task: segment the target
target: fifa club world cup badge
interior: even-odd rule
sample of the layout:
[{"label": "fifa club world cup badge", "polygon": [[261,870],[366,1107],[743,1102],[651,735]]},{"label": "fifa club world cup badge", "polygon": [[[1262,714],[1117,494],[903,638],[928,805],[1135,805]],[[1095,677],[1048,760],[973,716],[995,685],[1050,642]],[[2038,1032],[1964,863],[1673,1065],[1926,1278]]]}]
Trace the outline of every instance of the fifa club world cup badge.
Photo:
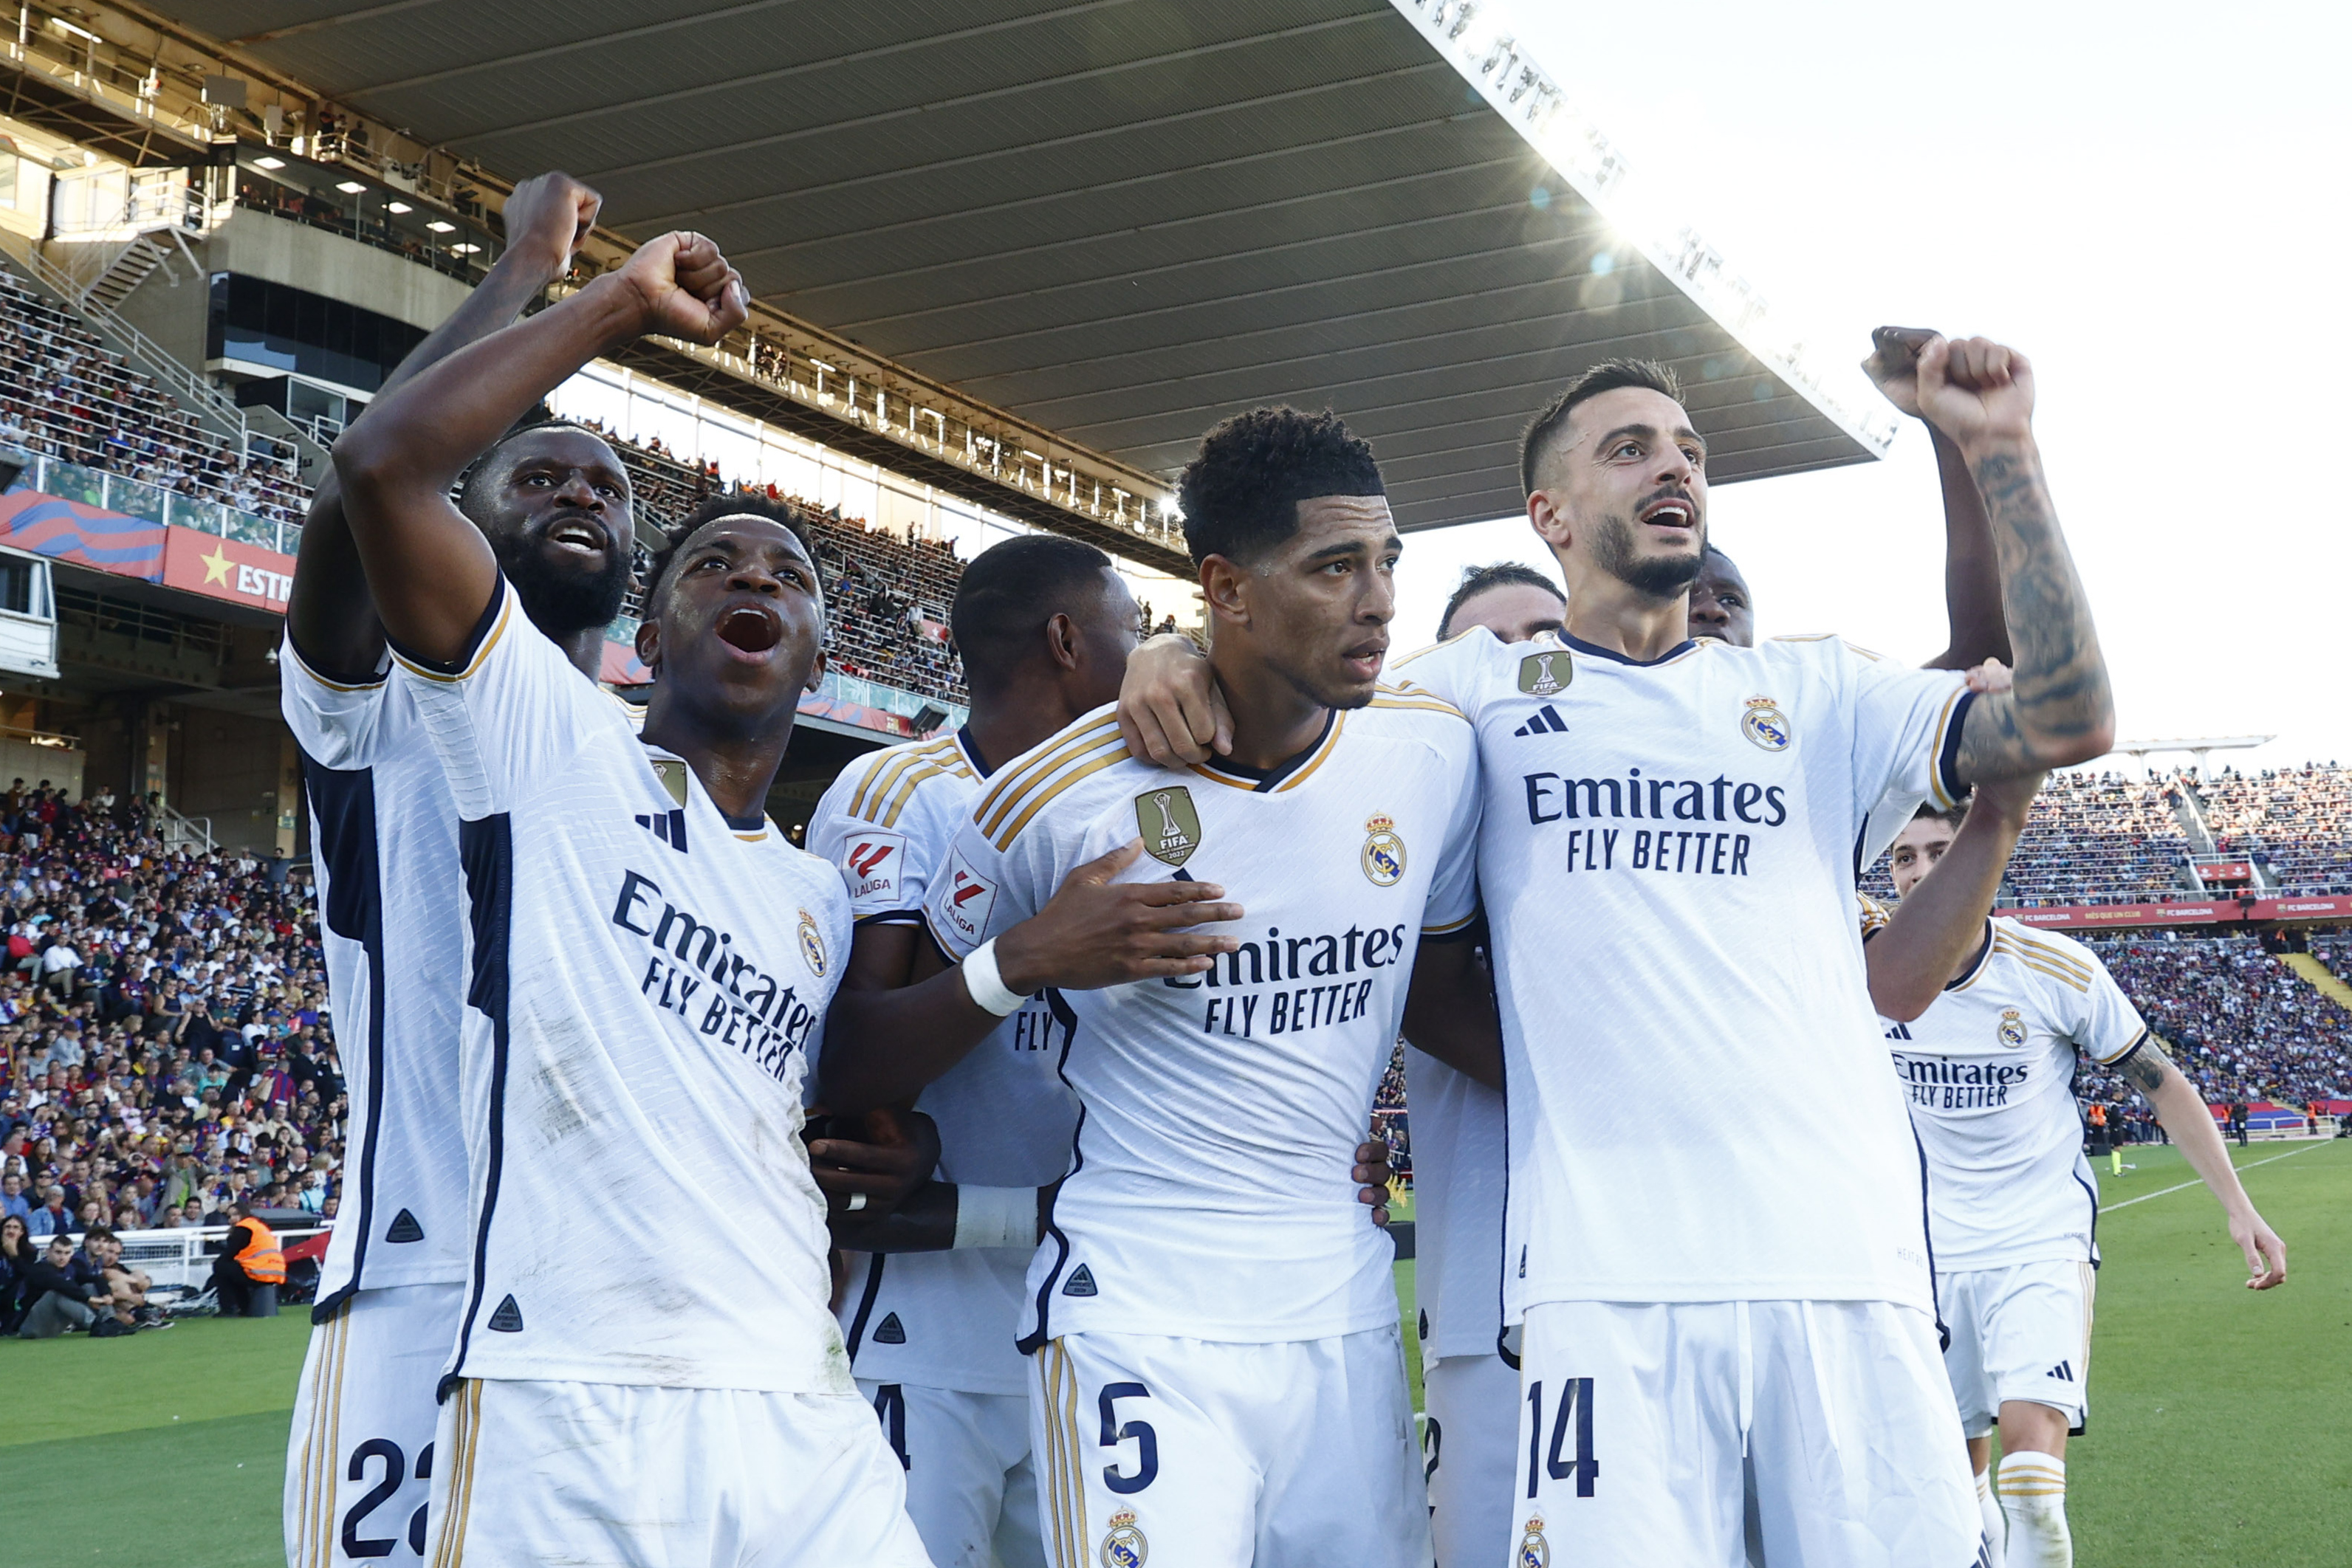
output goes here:
[{"label": "fifa club world cup badge", "polygon": [[1522,659],[1518,670],[1517,689],[1524,694],[1538,696],[1549,696],[1566,689],[1572,680],[1572,661],[1569,652],[1562,649],[1532,653]]},{"label": "fifa club world cup badge", "polygon": [[2019,1009],[2003,1009],[1997,1029],[1997,1036],[2004,1045],[2012,1048],[2021,1048],[2027,1043],[2028,1032]]},{"label": "fifa club world cup badge", "polygon": [[655,758],[652,763],[657,778],[675,804],[682,807],[687,804],[688,793],[687,777],[688,768],[684,761],[672,758]]},{"label": "fifa club world cup badge", "polygon": [[1762,749],[1776,752],[1786,750],[1791,743],[1792,734],[1789,720],[1770,697],[1755,696],[1747,700],[1746,710],[1741,721],[1742,731],[1749,740]]},{"label": "fifa club world cup badge", "polygon": [[1111,1516],[1100,1550],[1101,1568],[1141,1568],[1148,1557],[1148,1542],[1137,1523],[1137,1515],[1130,1510],[1121,1510]]},{"label": "fifa club world cup badge", "polygon": [[1544,1533],[1544,1521],[1540,1515],[1532,1515],[1527,1521],[1514,1559],[1515,1568],[1548,1568],[1550,1561],[1549,1548]]},{"label": "fifa club world cup badge", "polygon": [[1181,867],[1201,842],[1201,827],[1194,804],[1186,787],[1177,786],[1150,790],[1135,798],[1138,830],[1144,847],[1152,857],[1171,867]]},{"label": "fifa club world cup badge", "polygon": [[797,936],[801,951],[807,967],[814,976],[821,979],[826,975],[827,956],[817,922],[808,911],[802,909],[798,913]]},{"label": "fifa club world cup badge", "polygon": [[1361,850],[1361,864],[1365,874],[1374,884],[1385,887],[1395,884],[1404,873],[1406,860],[1405,847],[1390,816],[1376,813],[1366,821],[1367,837]]}]

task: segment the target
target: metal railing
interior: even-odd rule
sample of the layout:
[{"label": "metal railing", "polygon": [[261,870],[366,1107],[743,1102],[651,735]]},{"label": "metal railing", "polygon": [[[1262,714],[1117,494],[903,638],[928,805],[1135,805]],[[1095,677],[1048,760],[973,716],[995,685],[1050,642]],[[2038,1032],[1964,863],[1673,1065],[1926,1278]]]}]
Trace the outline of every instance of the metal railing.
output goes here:
[{"label": "metal railing", "polygon": [[184,404],[202,409],[233,434],[242,460],[250,460],[259,451],[272,459],[292,465],[300,455],[291,443],[251,430],[244,410],[229,395],[177,360],[87,289],[70,272],[52,262],[37,248],[28,248],[23,256],[35,277],[100,332],[116,339],[128,357],[134,358],[163,391]]},{"label": "metal railing", "polygon": [[192,818],[163,803],[160,808],[160,835],[167,850],[184,849],[210,853],[216,849],[210,818]]},{"label": "metal railing", "polygon": [[12,490],[30,490],[149,521],[184,528],[268,549],[282,554],[293,554],[301,524],[266,518],[225,503],[199,498],[103,470],[1,444],[0,453],[26,464]]}]

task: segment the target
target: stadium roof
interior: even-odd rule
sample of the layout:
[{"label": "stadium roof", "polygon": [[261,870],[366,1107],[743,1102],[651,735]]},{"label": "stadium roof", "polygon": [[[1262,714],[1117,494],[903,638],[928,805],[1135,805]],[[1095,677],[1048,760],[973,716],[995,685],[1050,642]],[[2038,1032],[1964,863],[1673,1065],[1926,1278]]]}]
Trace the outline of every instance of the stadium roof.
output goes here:
[{"label": "stadium roof", "polygon": [[1377,444],[1402,523],[1425,528],[1517,511],[1516,434],[1553,388],[1598,358],[1633,353],[1669,360],[1681,370],[1721,481],[1802,471],[1873,457],[1884,439],[1746,346],[1727,326],[1720,260],[1688,235],[1628,235],[1622,209],[1601,210],[1614,172],[1596,137],[1574,141],[1589,166],[1560,175],[1554,89],[1507,38],[1473,32],[1459,0],[971,0],[825,5],[811,0],[590,0],[486,6],[474,0],[163,0],[151,5],[262,66],[509,180],[563,166],[604,192],[604,225],[633,239],[688,226],[718,238],[764,304],[1135,470],[1170,479],[1216,418],[1260,402],[1332,405]]}]

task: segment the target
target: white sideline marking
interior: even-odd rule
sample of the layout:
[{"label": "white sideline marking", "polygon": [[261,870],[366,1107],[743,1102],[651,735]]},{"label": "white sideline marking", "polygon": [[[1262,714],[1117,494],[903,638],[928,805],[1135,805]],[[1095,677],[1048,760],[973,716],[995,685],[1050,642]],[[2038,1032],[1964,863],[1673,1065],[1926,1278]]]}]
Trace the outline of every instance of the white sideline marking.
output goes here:
[{"label": "white sideline marking", "polygon": [[[2204,1184],[2200,1178],[2102,1207],[2097,1212],[2103,1215],[2117,1209]],[[2335,1140],[2330,1139],[2314,1143],[2281,1155],[2252,1162],[2236,1168],[2240,1173],[2324,1146]]]}]

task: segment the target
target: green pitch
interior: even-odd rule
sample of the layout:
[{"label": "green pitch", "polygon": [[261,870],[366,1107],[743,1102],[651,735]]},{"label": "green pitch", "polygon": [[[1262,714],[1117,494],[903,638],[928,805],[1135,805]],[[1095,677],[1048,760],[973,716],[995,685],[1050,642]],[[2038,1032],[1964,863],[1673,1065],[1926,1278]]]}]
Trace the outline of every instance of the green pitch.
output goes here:
[{"label": "green pitch", "polygon": [[[2352,1516],[2352,1141],[2233,1148],[2252,1197],[2290,1245],[2291,1281],[2278,1291],[2252,1297],[2209,1197],[2198,1187],[2147,1197],[2194,1177],[2170,1148],[2136,1151],[2136,1168],[2103,1189],[2102,1245],[2089,1434],[2070,1448],[2070,1517],[2084,1568],[2254,1563],[2275,1568],[2344,1563]],[[264,1321],[204,1320],[125,1340],[0,1341],[0,1468],[9,1505],[9,1562],[173,1568],[269,1568],[283,1562],[277,1525],[289,1418],[308,1329],[299,1312]],[[1420,1387],[1410,1262],[1396,1267],[1416,1404]]]}]

